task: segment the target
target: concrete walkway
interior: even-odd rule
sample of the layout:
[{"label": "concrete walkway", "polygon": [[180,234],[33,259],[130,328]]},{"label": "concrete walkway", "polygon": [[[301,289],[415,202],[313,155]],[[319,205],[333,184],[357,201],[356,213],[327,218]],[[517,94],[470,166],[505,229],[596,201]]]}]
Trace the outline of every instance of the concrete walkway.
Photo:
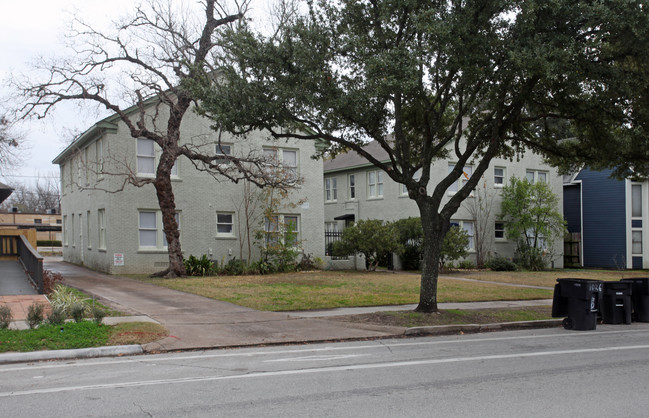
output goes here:
[{"label": "concrete walkway", "polygon": [[117,276],[106,275],[46,257],[43,268],[61,273],[65,284],[82,290],[114,308],[136,315],[145,315],[159,322],[171,332],[169,337],[144,346],[147,352],[252,345],[273,344],[385,337],[403,334],[406,328],[347,323],[323,319],[294,316],[284,313],[262,312],[228,303],[165,288]]},{"label": "concrete walkway", "polygon": [[0,295],[34,295],[38,294],[31,284],[27,275],[20,262],[16,260],[0,260]]}]

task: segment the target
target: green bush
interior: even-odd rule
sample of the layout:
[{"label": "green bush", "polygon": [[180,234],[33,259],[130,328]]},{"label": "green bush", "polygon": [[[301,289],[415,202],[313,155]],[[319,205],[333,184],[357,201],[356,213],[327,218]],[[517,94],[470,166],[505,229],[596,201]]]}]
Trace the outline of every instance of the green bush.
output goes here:
[{"label": "green bush", "polygon": [[4,329],[8,328],[13,318],[11,311],[11,310],[7,305],[3,305],[1,306],[0,307],[0,329]]},{"label": "green bush", "polygon": [[502,256],[498,255],[494,255],[487,259],[487,260],[484,266],[493,271],[515,271],[519,268],[514,262]]},{"label": "green bush", "polygon": [[474,261],[468,260],[463,260],[458,263],[458,268],[463,269],[475,269],[475,263],[472,262]]},{"label": "green bush", "polygon": [[87,306],[85,303],[81,302],[77,302],[73,304],[72,304],[69,309],[69,313],[76,323],[83,321],[86,315]]},{"label": "green bush", "polygon": [[244,274],[248,272],[248,267],[245,262],[235,257],[231,259],[226,263],[221,265],[218,272],[219,274],[228,275],[240,275]]},{"label": "green bush", "polygon": [[62,307],[58,306],[56,307],[52,307],[52,312],[48,315],[47,320],[48,323],[54,325],[60,325],[64,323],[66,318],[65,310]]},{"label": "green bush", "polygon": [[190,276],[207,276],[213,274],[215,270],[213,262],[209,259],[204,253],[200,258],[190,255],[188,259],[183,260],[185,266],[186,274]]},{"label": "green bush", "polygon": [[448,263],[467,256],[468,252],[466,248],[469,244],[469,237],[466,231],[458,226],[451,226],[444,238],[440,254],[440,270],[444,269],[445,265],[449,268],[451,268]]},{"label": "green bush", "polygon": [[106,312],[101,308],[97,306],[93,306],[91,309],[91,312],[95,322],[98,324],[102,323],[103,319],[106,315]]},{"label": "green bush", "polygon": [[36,328],[39,324],[43,322],[44,318],[44,308],[42,304],[38,303],[34,303],[28,307],[27,318],[27,323],[31,329]]},{"label": "green bush", "polygon": [[40,247],[60,247],[62,246],[62,242],[58,240],[38,240],[37,242],[37,246]]}]

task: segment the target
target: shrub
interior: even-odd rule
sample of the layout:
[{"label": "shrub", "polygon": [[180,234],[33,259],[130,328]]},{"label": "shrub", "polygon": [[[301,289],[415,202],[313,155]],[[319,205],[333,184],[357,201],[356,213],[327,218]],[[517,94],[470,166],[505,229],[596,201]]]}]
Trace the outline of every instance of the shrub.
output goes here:
[{"label": "shrub", "polygon": [[214,264],[204,253],[200,258],[190,255],[188,259],[183,260],[185,267],[187,275],[192,276],[207,276],[214,273]]},{"label": "shrub", "polygon": [[75,294],[73,289],[60,284],[57,284],[49,296],[50,302],[53,308],[59,307],[63,310],[66,316],[70,315],[72,306],[79,303],[83,304],[86,302]]},{"label": "shrub", "polygon": [[48,315],[47,320],[48,323],[54,325],[60,325],[64,323],[66,318],[65,310],[63,308],[59,307],[52,307],[52,312]]},{"label": "shrub", "polygon": [[62,283],[63,277],[59,272],[53,272],[49,270],[43,270],[43,290],[45,294],[50,295],[54,290],[57,285]]},{"label": "shrub", "polygon": [[39,324],[43,322],[44,316],[44,308],[42,304],[38,303],[34,303],[28,307],[27,318],[27,322],[30,328],[36,328]]},{"label": "shrub", "polygon": [[234,257],[234,258],[230,259],[226,264],[222,265],[219,271],[220,274],[229,275],[241,275],[247,272],[248,268],[245,262]]},{"label": "shrub", "polygon": [[13,318],[11,311],[11,310],[7,305],[3,305],[1,306],[0,307],[0,329],[4,329],[8,328]]},{"label": "shrub", "polygon": [[37,242],[37,246],[42,247],[61,247],[62,245],[61,241],[55,240],[38,240]]},{"label": "shrub", "polygon": [[466,231],[458,226],[451,226],[444,238],[441,249],[439,262],[441,271],[447,263],[467,256],[468,252],[466,248],[469,244],[469,237]]},{"label": "shrub", "polygon": [[303,253],[300,261],[298,264],[298,268],[300,271],[304,271],[321,270],[324,265],[324,261],[318,257],[314,258],[312,254]]},{"label": "shrub", "polygon": [[515,271],[518,269],[516,264],[510,260],[502,256],[498,255],[491,256],[493,257],[488,258],[484,266],[493,271]]},{"label": "shrub", "polygon": [[472,260],[463,260],[458,263],[458,268],[463,269],[475,269],[476,266],[475,265]]},{"label": "shrub", "polygon": [[70,316],[74,319],[75,322],[80,322],[84,319],[86,314],[87,306],[85,303],[81,302],[77,302],[73,304],[72,304],[69,309]]},{"label": "shrub", "polygon": [[91,310],[91,312],[95,322],[98,324],[102,324],[103,319],[106,315],[106,312],[101,308],[97,306],[93,306]]}]

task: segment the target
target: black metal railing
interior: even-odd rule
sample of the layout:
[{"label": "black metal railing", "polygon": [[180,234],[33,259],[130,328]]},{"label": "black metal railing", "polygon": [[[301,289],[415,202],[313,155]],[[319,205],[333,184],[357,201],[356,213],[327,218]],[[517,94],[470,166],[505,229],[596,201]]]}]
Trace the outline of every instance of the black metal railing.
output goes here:
[{"label": "black metal railing", "polygon": [[38,292],[42,294],[44,290],[43,283],[43,258],[31,245],[25,236],[21,235],[16,237],[17,244],[17,254],[30,279],[38,291]]},{"label": "black metal railing", "polygon": [[338,231],[325,231],[325,255],[330,257],[334,260],[344,260],[348,258],[348,255],[342,256],[335,256],[333,253],[333,246],[335,242],[341,240],[343,233]]}]

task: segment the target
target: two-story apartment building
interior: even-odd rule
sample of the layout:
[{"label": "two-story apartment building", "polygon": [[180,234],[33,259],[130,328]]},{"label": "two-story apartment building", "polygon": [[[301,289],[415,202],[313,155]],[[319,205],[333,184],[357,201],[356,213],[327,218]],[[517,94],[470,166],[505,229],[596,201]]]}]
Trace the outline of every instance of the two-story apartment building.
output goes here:
[{"label": "two-story apartment building", "polygon": [[[359,219],[379,219],[387,221],[393,221],[404,218],[420,216],[416,203],[408,197],[406,187],[395,182],[387,175],[355,152],[351,151],[324,162],[324,180],[325,230],[330,231],[341,231],[347,225]],[[531,152],[527,152],[515,161],[504,159],[494,159],[480,184],[482,197],[486,199],[493,209],[487,214],[488,234],[485,244],[489,252],[511,258],[514,254],[515,244],[505,237],[505,223],[499,219],[501,196],[500,191],[512,176],[519,178],[526,178],[533,182],[538,181],[547,182],[553,191],[560,199],[560,209],[562,205],[562,178],[555,169],[544,163],[542,157]],[[477,197],[477,192],[466,200],[452,219],[452,223],[464,229],[470,237],[469,249],[470,253],[469,259],[475,261],[474,240],[476,225],[475,210],[470,209]],[[443,179],[455,165],[454,160],[438,160],[431,168],[431,193],[435,183],[434,178]],[[558,268],[563,266],[563,242],[548,243],[553,254],[552,265]],[[380,161],[388,161],[387,153],[375,141],[366,146],[366,150]],[[448,189],[447,198],[457,191],[464,179],[462,178]],[[469,164],[464,167],[464,172],[468,179],[472,174],[473,166]],[[337,261],[340,265],[346,263]]]},{"label": "two-story apartment building", "polygon": [[[162,270],[168,266],[167,243],[163,232],[161,212],[153,185],[136,187],[124,182],[125,174],[134,174],[139,178],[154,177],[160,150],[153,140],[133,137],[118,116],[113,115],[96,123],[52,161],[60,166],[62,195],[61,210],[63,221],[63,260],[113,274],[150,273]],[[217,154],[270,156],[279,161],[286,169],[296,173],[302,180],[279,205],[271,223],[263,220],[263,205],[257,205],[255,213],[249,213],[251,235],[247,232],[243,201],[247,195],[243,182],[236,183],[224,178],[214,177],[198,169],[185,157],[179,157],[173,170],[172,179],[182,249],[185,256],[204,254],[216,262],[226,262],[234,257],[248,259],[248,236],[254,236],[253,230],[261,230],[281,224],[291,224],[304,252],[321,258],[324,253],[322,178],[322,161],[309,158],[316,152],[317,143],[310,141],[271,141],[263,132],[255,132],[242,139],[220,134],[221,147],[217,146],[219,136],[211,129],[209,120],[188,111],[181,126],[181,144],[207,150]],[[252,261],[259,256],[258,247],[252,242]]]}]

